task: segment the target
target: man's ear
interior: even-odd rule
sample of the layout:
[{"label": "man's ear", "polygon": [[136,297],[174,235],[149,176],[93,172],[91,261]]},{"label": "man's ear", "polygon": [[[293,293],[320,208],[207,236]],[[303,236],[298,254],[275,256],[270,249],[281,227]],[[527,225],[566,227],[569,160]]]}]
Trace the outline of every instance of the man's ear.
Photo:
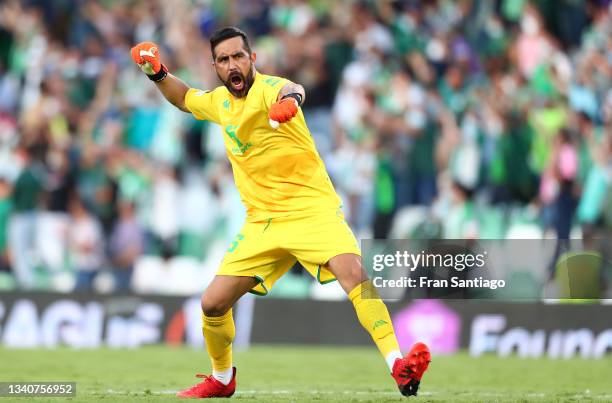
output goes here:
[{"label": "man's ear", "polygon": [[251,55],[251,60],[254,64],[256,60],[256,52],[252,52]]}]

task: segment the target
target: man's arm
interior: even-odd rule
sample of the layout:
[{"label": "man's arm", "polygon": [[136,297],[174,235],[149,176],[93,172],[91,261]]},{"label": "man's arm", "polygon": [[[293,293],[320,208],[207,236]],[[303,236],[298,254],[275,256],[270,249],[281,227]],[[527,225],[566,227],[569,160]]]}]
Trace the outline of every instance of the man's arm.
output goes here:
[{"label": "man's arm", "polygon": [[153,80],[160,91],[168,101],[179,109],[185,112],[191,112],[186,108],[185,101],[185,97],[189,88],[186,84],[176,77],[169,73],[167,68],[161,62],[158,47],[155,43],[149,42],[143,42],[131,48],[131,55],[133,60],[148,77],[152,82]]},{"label": "man's arm", "polygon": [[155,83],[157,87],[163,95],[172,105],[185,112],[190,113],[185,104],[185,97],[189,88],[183,81],[169,73],[163,80]]},{"label": "man's arm", "polygon": [[290,94],[299,94],[301,97],[301,101],[299,106],[303,105],[305,98],[305,90],[301,85],[290,82],[282,87],[279,93],[277,98],[277,102],[281,100],[284,97]]},{"label": "man's arm", "polygon": [[285,123],[291,120],[298,112],[298,108],[303,104],[305,97],[305,93],[304,89],[301,85],[290,82],[284,85],[279,92],[277,97],[277,101],[273,104],[271,106],[268,114],[272,128],[277,129],[280,123]]}]

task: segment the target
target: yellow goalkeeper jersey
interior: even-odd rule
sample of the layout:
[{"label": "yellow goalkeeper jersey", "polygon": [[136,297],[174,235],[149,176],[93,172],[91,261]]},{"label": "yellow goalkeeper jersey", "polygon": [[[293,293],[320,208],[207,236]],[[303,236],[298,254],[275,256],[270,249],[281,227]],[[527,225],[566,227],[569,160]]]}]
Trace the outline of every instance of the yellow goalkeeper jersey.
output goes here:
[{"label": "yellow goalkeeper jersey", "polygon": [[192,88],[186,93],[185,104],[195,118],[216,123],[222,127],[227,154],[232,166],[235,182],[247,211],[247,221],[255,222],[283,216],[312,213],[339,208],[340,200],[335,191],[308,129],[301,108],[295,117],[275,130],[270,127],[268,113],[270,106],[276,101],[280,89],[290,81],[283,78],[256,73],[255,80],[246,97],[234,98],[224,85],[208,92]]}]

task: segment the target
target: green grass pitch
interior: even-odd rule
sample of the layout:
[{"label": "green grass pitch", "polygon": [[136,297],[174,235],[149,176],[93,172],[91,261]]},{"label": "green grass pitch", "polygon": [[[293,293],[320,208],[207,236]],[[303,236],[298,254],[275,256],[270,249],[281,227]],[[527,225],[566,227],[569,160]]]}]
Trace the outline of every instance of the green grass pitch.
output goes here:
[{"label": "green grass pitch", "polygon": [[[432,363],[422,382],[418,397],[408,400],[400,395],[382,360],[373,348],[304,347],[292,346],[255,346],[248,351],[235,353],[235,362],[238,368],[238,389],[234,397],[235,401],[282,402],[352,402],[412,401],[431,402],[554,401],[612,401],[612,362],[610,358],[599,360],[572,359],[568,360],[501,358],[490,356],[473,358],[464,353],[451,356],[434,356]],[[127,402],[180,401],[173,396],[175,392],[196,382],[195,373],[211,371],[205,351],[157,346],[131,350],[72,350],[68,349],[48,350],[14,350],[0,349],[0,381],[75,381],[77,385],[77,396],[73,398],[0,398],[0,403],[11,401]]]}]

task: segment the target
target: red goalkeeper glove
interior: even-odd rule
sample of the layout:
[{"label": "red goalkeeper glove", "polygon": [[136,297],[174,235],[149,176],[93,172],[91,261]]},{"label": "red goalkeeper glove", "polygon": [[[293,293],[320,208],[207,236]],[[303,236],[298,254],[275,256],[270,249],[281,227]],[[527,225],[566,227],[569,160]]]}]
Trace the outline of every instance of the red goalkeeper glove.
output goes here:
[{"label": "red goalkeeper glove", "polygon": [[157,45],[152,42],[142,42],[131,48],[131,55],[133,60],[152,81],[158,82],[164,79],[168,75],[168,70],[161,62]]},{"label": "red goalkeeper glove", "polygon": [[276,122],[280,123],[284,123],[289,121],[297,114],[298,110],[298,106],[297,101],[293,98],[285,98],[275,103],[270,107],[269,114],[269,119]]}]

